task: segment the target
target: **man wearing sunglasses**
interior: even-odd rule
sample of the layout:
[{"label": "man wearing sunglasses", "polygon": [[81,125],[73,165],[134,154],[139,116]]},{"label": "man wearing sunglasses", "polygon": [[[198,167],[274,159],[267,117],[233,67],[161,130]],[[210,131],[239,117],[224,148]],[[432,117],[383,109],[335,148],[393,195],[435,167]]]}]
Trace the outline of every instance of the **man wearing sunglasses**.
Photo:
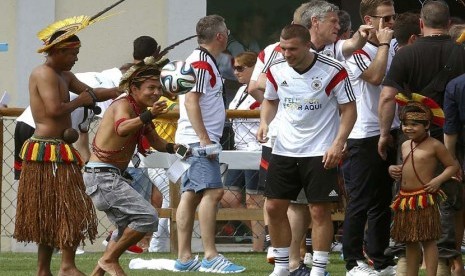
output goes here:
[{"label": "man wearing sunglasses", "polygon": [[[347,149],[348,155],[342,166],[346,191],[348,199],[345,215],[343,241],[343,254],[348,276],[363,275],[394,275],[395,271],[393,258],[384,255],[384,250],[388,247],[390,236],[389,228],[391,220],[391,212],[389,207],[392,200],[391,189],[392,181],[388,173],[388,166],[395,162],[395,151],[391,153],[389,160],[383,160],[377,153],[377,142],[379,137],[378,114],[377,107],[381,90],[381,83],[390,65],[393,55],[390,50],[393,33],[392,29],[395,17],[394,4],[392,0],[362,0],[360,4],[360,13],[363,23],[373,27],[369,33],[367,42],[363,48],[354,52],[352,56],[346,62],[356,98],[358,118],[347,142]],[[364,240],[366,241],[365,252],[373,260],[374,270],[366,264],[363,252]],[[390,129],[398,128],[399,122],[395,121]],[[368,226],[365,236],[365,225]]]}]

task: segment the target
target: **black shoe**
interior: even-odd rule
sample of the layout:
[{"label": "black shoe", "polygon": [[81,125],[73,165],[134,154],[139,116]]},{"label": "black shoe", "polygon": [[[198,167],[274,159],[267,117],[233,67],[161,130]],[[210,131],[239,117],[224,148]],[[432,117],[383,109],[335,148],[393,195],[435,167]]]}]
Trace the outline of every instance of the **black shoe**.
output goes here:
[{"label": "black shoe", "polygon": [[288,275],[293,276],[309,276],[310,274],[310,270],[305,264],[301,263],[297,269],[289,273],[291,274]]}]

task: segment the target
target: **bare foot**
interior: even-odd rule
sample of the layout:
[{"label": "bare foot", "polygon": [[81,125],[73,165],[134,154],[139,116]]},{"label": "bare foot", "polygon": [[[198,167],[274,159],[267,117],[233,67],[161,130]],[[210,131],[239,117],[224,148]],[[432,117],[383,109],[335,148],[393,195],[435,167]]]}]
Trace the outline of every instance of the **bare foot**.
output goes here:
[{"label": "bare foot", "polygon": [[105,272],[98,264],[96,266],[90,275],[91,276],[104,276]]},{"label": "bare foot", "polygon": [[58,276],[84,276],[86,275],[75,267],[70,267],[72,268],[60,268],[60,271],[58,272]]},{"label": "bare foot", "polygon": [[112,276],[127,276],[124,271],[119,264],[120,263],[114,262],[113,263],[107,262],[103,261],[105,260],[99,259],[98,264],[102,270],[103,269],[106,272],[110,274]]}]

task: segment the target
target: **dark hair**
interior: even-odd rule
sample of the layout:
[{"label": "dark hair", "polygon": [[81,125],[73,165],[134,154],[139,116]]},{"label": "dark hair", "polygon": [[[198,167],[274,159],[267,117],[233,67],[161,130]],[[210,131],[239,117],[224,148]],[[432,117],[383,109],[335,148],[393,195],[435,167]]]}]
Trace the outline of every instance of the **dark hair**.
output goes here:
[{"label": "dark hair", "polygon": [[393,26],[394,36],[398,42],[399,46],[403,46],[407,45],[409,39],[412,34],[418,36],[421,32],[419,24],[419,18],[420,18],[419,14],[409,12],[405,12],[398,15],[395,22]]},{"label": "dark hair", "polygon": [[[422,113],[428,115],[426,111],[422,108],[415,104],[416,105],[412,105],[408,104],[402,108],[400,113],[399,114],[400,119],[402,124],[406,121],[405,116],[408,113]],[[425,120],[407,119],[418,123],[419,123],[425,126],[426,127],[431,123],[429,120]]]},{"label": "dark hair", "polygon": [[349,30],[350,27],[351,29],[351,18],[349,14],[344,10],[339,10],[337,13],[339,20],[340,29],[338,32],[338,36],[340,36]]},{"label": "dark hair", "polygon": [[157,49],[158,45],[157,41],[152,37],[148,36],[141,36],[137,38],[136,38],[133,43],[133,58],[136,60],[141,60],[141,61],[145,58],[154,54],[154,53]]},{"label": "dark hair", "polygon": [[301,41],[305,43],[310,42],[310,36],[309,32],[307,28],[299,24],[292,24],[285,26],[282,30],[280,36],[282,39],[286,40],[294,38],[300,38]]},{"label": "dark hair", "polygon": [[[53,42],[56,39],[62,35],[66,33],[66,31],[58,31],[54,33],[53,33],[49,40],[49,43]],[[81,40],[75,35],[71,35],[71,36],[67,38],[60,42],[58,43],[65,42],[78,42]]]},{"label": "dark hair", "polygon": [[440,1],[427,1],[423,6],[421,10],[421,17],[423,24],[427,27],[439,29],[446,29],[449,27],[450,19],[450,14],[449,7],[446,2]]},{"label": "dark hair", "polygon": [[369,15],[376,15],[376,9],[380,6],[384,6],[382,5],[389,6],[393,6],[394,2],[391,0],[362,0],[360,4],[360,9],[359,9],[362,22],[364,22],[364,16]]}]

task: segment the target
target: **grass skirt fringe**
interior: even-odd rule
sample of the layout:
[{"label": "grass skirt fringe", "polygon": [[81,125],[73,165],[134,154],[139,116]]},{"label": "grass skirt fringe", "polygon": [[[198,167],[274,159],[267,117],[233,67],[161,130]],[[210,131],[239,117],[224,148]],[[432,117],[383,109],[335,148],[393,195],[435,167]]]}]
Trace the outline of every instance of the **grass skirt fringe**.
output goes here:
[{"label": "grass skirt fringe", "polygon": [[96,238],[98,221],[91,199],[85,193],[85,188],[80,167],[75,163],[65,163],[24,161],[18,190],[16,220],[14,236],[19,242],[32,242],[57,248],[76,247],[88,237],[92,243]]},{"label": "grass skirt fringe", "polygon": [[414,242],[434,240],[438,240],[441,235],[441,231],[439,207],[438,208],[440,201],[444,199],[444,195],[442,191],[435,194],[428,193],[423,190],[415,191],[405,191],[401,190],[394,200],[391,206],[394,212],[393,224],[391,230],[391,237],[397,242]]}]

